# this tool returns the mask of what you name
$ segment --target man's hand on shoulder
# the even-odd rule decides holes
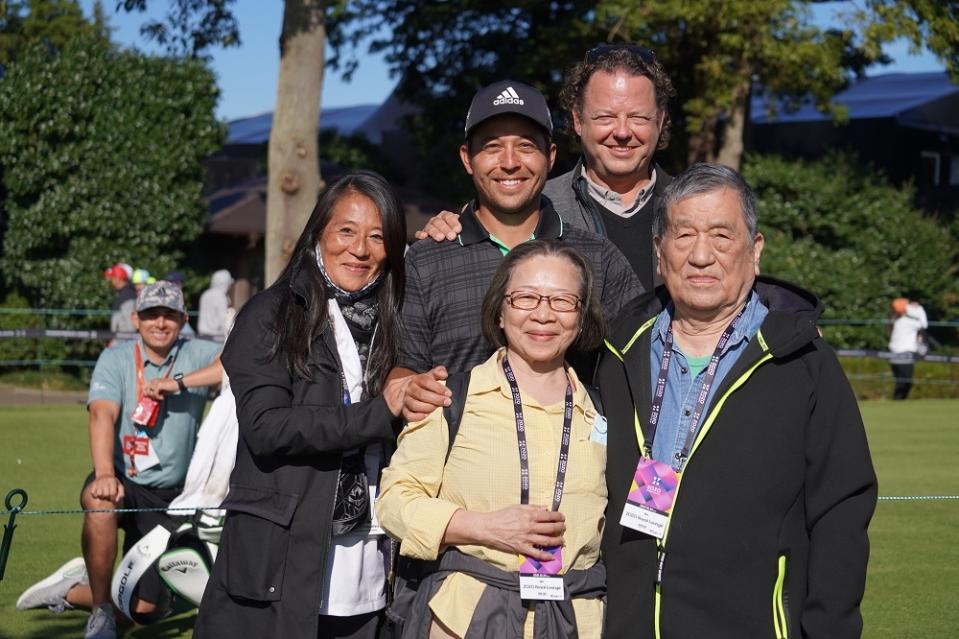
[[[454,241],[462,230],[458,214],[448,211],[442,211],[430,219],[422,230],[416,231],[415,235],[416,239],[420,240],[430,238],[437,242],[450,241]]]
[[[400,414],[406,422],[414,422],[424,419],[437,408],[450,405],[452,392],[442,383],[449,376],[444,366],[438,366],[426,372],[418,374],[408,369],[398,367],[393,369],[388,377],[387,386],[402,379],[402,396],[396,398],[402,400],[401,406],[387,394],[387,403],[394,414]],[[393,403],[397,404],[398,412],[394,407]]]

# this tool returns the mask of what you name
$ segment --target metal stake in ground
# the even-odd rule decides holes
[[[9,518],[8,522],[4,527],[4,532],[2,540],[0,543],[0,581],[2,581],[14,533],[16,526],[14,522],[18,513],[22,511],[26,506],[28,501],[28,496],[25,490],[19,488],[15,488],[6,495],[5,502],[5,506],[9,514]],[[13,505],[12,501],[15,496],[19,496],[21,500],[19,504]]]

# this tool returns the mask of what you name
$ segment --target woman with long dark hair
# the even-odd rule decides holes
[[[380,472],[392,453],[406,382],[385,380],[396,356],[399,312],[404,285],[405,220],[401,206],[384,178],[363,170],[341,177],[322,194],[279,280],[243,307],[221,357],[237,399],[240,438],[229,493],[222,507],[228,510],[219,553],[196,620],[196,637],[375,637],[380,627],[386,602],[386,540],[371,509]]]

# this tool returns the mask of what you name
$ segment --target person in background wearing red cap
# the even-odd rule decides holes
[[[103,277],[108,280],[116,292],[116,296],[113,302],[111,310],[110,330],[114,333],[124,332],[129,333],[135,333],[132,317],[136,300],[136,292],[130,281],[132,270],[131,266],[121,263],[117,263],[107,268],[103,273]]]

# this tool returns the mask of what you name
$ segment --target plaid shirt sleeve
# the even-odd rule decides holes
[[[432,330],[425,298],[424,282],[417,265],[414,251],[410,250],[405,261],[406,281],[404,300],[401,312],[402,338],[399,345],[397,366],[424,373],[431,368],[431,360],[430,351]]]

